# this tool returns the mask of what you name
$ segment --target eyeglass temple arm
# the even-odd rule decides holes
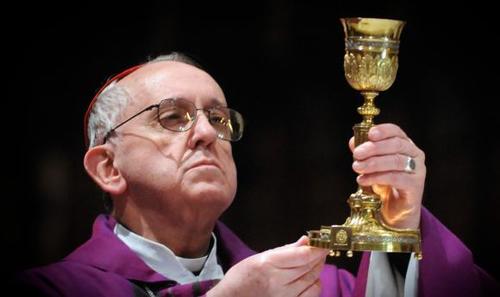
[[[145,108],[131,117],[117,125],[107,132],[104,138],[104,144],[111,134],[115,132],[115,130],[122,126],[136,117],[147,111],[151,110],[151,109],[159,107],[159,104],[154,104],[156,105],[152,105]]]

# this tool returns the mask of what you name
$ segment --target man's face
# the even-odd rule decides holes
[[[175,132],[164,129],[157,121],[157,110],[153,109],[144,113],[116,130],[117,135],[111,142],[114,149],[114,165],[125,178],[127,185],[124,195],[137,207],[155,209],[187,217],[202,209],[205,215],[219,216],[231,203],[236,191],[236,170],[232,155],[231,143],[217,138],[216,133],[203,112],[198,111],[196,122],[190,130],[183,132]],[[156,104],[166,98],[181,98],[193,102],[197,108],[208,108],[217,105],[227,106],[223,92],[215,80],[204,71],[184,63],[165,61],[147,65],[121,80],[118,84],[125,88],[131,97],[131,102],[124,112],[121,120],[126,119],[149,105]]]

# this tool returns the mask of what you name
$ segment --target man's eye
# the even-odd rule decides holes
[[[227,122],[227,121],[226,117],[218,115],[213,115],[212,117],[211,115],[211,119],[210,117],[212,123],[224,124],[224,126]]]
[[[171,111],[169,112],[165,112],[160,115],[160,121],[163,126],[171,127],[173,125],[177,125],[177,124],[186,122],[190,120],[190,116],[188,112],[183,113],[178,111]]]
[[[215,124],[219,124],[226,125],[228,122],[229,117],[225,112],[220,110],[215,109],[210,111],[210,121]]]

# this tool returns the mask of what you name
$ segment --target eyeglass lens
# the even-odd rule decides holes
[[[158,119],[163,128],[170,130],[181,132],[185,131],[191,128],[197,116],[197,108],[192,102],[182,99],[166,99],[161,101],[158,110]],[[211,124],[217,132],[218,138],[231,141],[236,141],[241,138],[243,131],[243,118],[237,111],[224,107],[215,107],[207,109],[203,109]]]

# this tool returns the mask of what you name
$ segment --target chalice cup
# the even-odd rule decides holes
[[[399,20],[368,18],[342,18],[341,22],[345,33],[345,44],[344,67],[345,76],[350,86],[361,93],[364,99],[364,104],[356,109],[362,117],[362,122],[354,125],[355,146],[359,145],[368,140],[368,131],[374,125],[373,118],[381,112],[374,104],[374,99],[381,91],[385,91],[394,83],[398,68],[398,56],[400,37],[405,22]],[[343,225],[320,226],[320,230],[308,231],[310,245],[323,248],[330,249],[330,256],[340,256],[341,251],[345,251],[348,257],[352,256],[353,251],[414,252],[418,259],[422,259],[420,231],[412,229],[397,229],[386,225],[383,220],[380,211],[382,204],[380,197],[369,187],[358,186],[358,190],[349,197],[347,201],[352,212]]]

